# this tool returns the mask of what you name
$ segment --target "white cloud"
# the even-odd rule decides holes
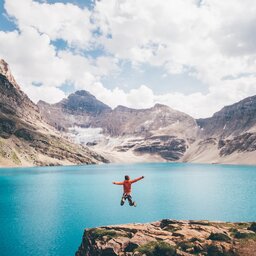
[[[167,1],[148,0],[126,1],[121,1],[117,2],[112,0],[97,2],[96,8],[97,12],[96,17],[103,31],[102,43],[107,50],[120,58],[128,59],[133,62],[146,62],[152,65],[164,66],[169,73],[180,73],[184,71],[183,66],[189,66],[195,69],[199,77],[203,79],[208,83],[215,82],[215,77],[219,80],[224,76],[230,74],[239,74],[242,68],[244,72],[255,70],[255,62],[252,68],[250,60],[252,56],[246,56],[247,53],[256,51],[254,32],[255,32],[256,10],[255,5],[253,0],[247,0],[246,3],[236,0],[220,2],[215,0],[204,1],[200,8],[199,8],[194,0]]]
[[[91,39],[91,31],[93,30],[93,26],[90,21],[90,17],[91,13],[87,8],[79,8],[78,6],[71,4],[56,3],[54,4],[40,3],[30,0],[6,0],[5,3],[5,8],[10,16],[14,17],[16,20],[18,25],[21,29],[24,27],[32,27],[36,29],[41,33],[48,35],[51,40],[62,39],[66,41],[69,45],[74,46],[83,47],[81,48],[87,47]]]
[[[44,34],[40,34],[34,29],[30,27],[26,27],[20,32],[16,31],[10,32],[0,32],[0,54],[10,65],[17,82],[24,86],[34,83],[42,84],[48,86],[56,87],[65,82],[65,77],[62,73],[68,72],[67,67],[65,62],[57,56],[54,47],[50,44],[50,40],[48,36]]]
[[[35,103],[38,102],[40,100],[42,100],[49,103],[55,103],[60,101],[64,98],[66,97],[65,93],[61,90],[55,87],[39,86],[41,87],[28,85],[29,86],[24,87],[24,91],[28,96],[31,100],[32,98]]]
[[[233,103],[245,97],[256,94],[256,41],[255,37],[256,7],[254,0],[228,0],[224,1],[214,0],[205,0],[198,7],[198,1],[192,0],[166,1],[150,0],[119,1],[113,0],[96,1],[96,6],[94,10],[90,11],[72,4],[57,3],[53,4],[36,2],[31,0],[5,0],[5,7],[8,14],[16,20],[19,31],[5,32],[0,32],[0,54],[10,65],[17,81],[33,100],[43,99],[50,102],[56,102],[65,95],[59,88],[61,84],[68,82],[72,83],[76,89],[85,89],[110,106],[125,105],[129,107],[140,108],[150,107],[156,103],[162,103],[190,114],[195,117],[207,117],[225,105]],[[178,74],[189,71],[190,75],[195,77],[208,87],[208,93],[197,92],[187,95],[180,93],[174,93],[158,94],[151,86],[138,84],[136,89],[125,91],[117,87],[110,90],[102,85],[102,78],[108,76],[115,80],[115,75],[124,67],[120,64],[123,60],[131,62],[136,67],[142,67],[144,63],[163,69],[163,73]],[[61,39],[74,49],[60,50],[52,45],[52,40]],[[84,54],[83,49],[88,50],[93,49],[100,50],[97,57],[89,57]],[[92,32],[97,26],[102,34]],[[102,54],[102,47],[108,53]],[[39,83],[43,86],[32,86]]]
[[[244,1],[236,0],[221,1],[217,0],[205,0],[199,7],[197,1],[191,0],[169,1],[148,0],[122,1],[106,0],[97,2],[95,16],[103,35],[100,40],[107,51],[122,59],[127,59],[134,63],[148,63],[154,66],[159,66],[171,74],[179,74],[189,69],[194,70],[191,74],[208,86],[209,91],[206,95],[199,92],[188,95],[176,93],[154,97],[195,116],[207,116],[218,110],[221,106],[232,103],[244,97],[255,94],[256,84],[251,82],[255,80],[256,68],[256,41],[255,37],[256,29],[256,6],[254,0],[248,0]],[[244,74],[253,74],[250,76],[240,78]],[[235,79],[229,80],[223,78],[232,77]]]

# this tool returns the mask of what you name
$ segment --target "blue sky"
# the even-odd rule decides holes
[[[148,108],[157,103],[162,103],[196,117],[207,117],[224,106],[235,102],[249,96],[256,94],[256,63],[255,28],[256,6],[253,0],[228,0],[222,3],[217,0],[194,0],[165,1],[151,0],[106,0],[102,1],[78,0],[49,1],[17,0],[0,1],[0,58],[4,58],[9,64],[18,83],[33,101],[44,100],[51,103],[57,102],[76,90],[85,89],[113,108],[120,104],[135,108]]]

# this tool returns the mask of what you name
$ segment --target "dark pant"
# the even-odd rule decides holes
[[[124,205],[126,199],[128,199],[130,207],[131,206],[135,205],[134,204],[134,201],[133,203],[132,198],[130,194],[128,194],[124,193],[122,197],[120,205],[121,203],[121,206]]]

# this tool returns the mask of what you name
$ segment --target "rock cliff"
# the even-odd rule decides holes
[[[256,131],[256,96],[252,96],[245,99],[229,106],[226,106],[222,109],[214,114],[212,117],[204,119],[198,119],[197,122],[201,130],[201,134],[205,137],[227,137],[231,135],[238,136],[242,134],[251,130]]]
[[[105,115],[103,114],[111,110],[111,108],[98,100],[92,95],[88,92],[84,90],[81,90],[71,94],[66,98],[59,102],[55,104],[49,104],[43,101],[38,101],[38,106],[42,115],[46,121],[57,129],[63,131],[67,131],[69,127],[76,125],[82,127],[87,127],[91,126],[91,123],[94,118],[99,115]]]
[[[100,139],[94,139],[86,144],[108,158],[113,162],[133,162],[156,161],[173,161],[190,162],[213,163],[227,163],[256,164],[256,96],[252,96],[232,105],[225,107],[210,118],[196,120],[184,113],[174,110],[167,106],[158,104],[151,108],[145,109],[133,109],[123,106],[119,106],[112,110],[86,91],[78,91],[59,103],[51,105],[40,101],[38,105],[44,117],[53,125],[60,130],[68,132],[70,127],[80,127],[101,130]]]
[[[198,119],[197,123],[200,128],[197,140],[190,148],[182,159],[182,161],[189,162],[233,163],[236,164],[256,164],[256,96],[252,96],[229,106],[226,106],[209,118],[203,119]]]
[[[165,219],[161,221],[145,224],[133,224],[109,226],[90,229],[86,229],[84,233],[81,245],[75,255],[78,256],[121,256],[144,255],[151,256],[155,255],[164,256],[188,256],[196,255],[201,256],[205,255],[214,256],[252,256],[256,255],[256,223],[243,223],[196,221],[181,221]]]
[[[71,164],[94,163],[102,162],[107,160],[98,154],[84,147],[72,143],[61,135],[52,127],[45,122],[40,114],[38,106],[34,104],[20,88],[12,75],[8,65],[4,60],[0,60],[0,166],[19,166],[24,165],[28,166],[35,165],[50,165]]]
[[[78,91],[67,98],[56,104],[51,105],[40,101],[38,105],[42,114],[47,121],[58,129],[67,132],[70,127],[76,126],[86,128],[101,128],[103,136],[100,141],[92,141],[87,144],[95,150],[101,152],[101,154],[112,154],[114,156],[117,154],[125,159],[129,162],[128,154],[137,159],[144,159],[145,154],[150,158],[167,161],[177,161],[184,155],[191,142],[195,141],[198,131],[198,127],[195,120],[187,114],[174,110],[167,106],[158,104],[151,108],[147,109],[133,109],[122,106],[119,106],[112,110],[107,106],[99,101],[93,96],[85,91]]]
[[[147,137],[160,134],[165,135],[169,135],[195,138],[197,131],[197,126],[195,121],[193,118],[186,114],[176,110],[174,110],[167,106],[159,104],[157,104],[153,107],[148,109],[133,109],[122,106],[119,106],[112,111],[107,113],[103,116],[99,116],[91,125],[95,127],[98,126],[102,127],[105,133],[114,136],[127,136],[125,135],[140,136]]]

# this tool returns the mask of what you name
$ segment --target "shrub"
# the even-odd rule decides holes
[[[162,241],[160,242],[150,242],[146,244],[139,247],[136,251],[140,252],[142,255],[144,254],[148,256],[174,256],[176,253],[176,251],[174,247],[167,243]]]
[[[194,244],[190,242],[183,241],[179,243],[178,245],[183,251],[187,251],[186,250],[194,247]]]
[[[256,222],[253,222],[248,229],[249,230],[256,232]]]
[[[190,240],[188,241],[193,243],[197,241],[199,242],[203,242],[203,240],[197,237],[191,237],[193,238],[189,239]]]
[[[232,251],[224,251],[221,246],[214,244],[210,244],[212,245],[208,245],[207,251],[207,255],[210,256],[232,256],[234,255]]]
[[[117,236],[118,236],[117,232],[113,230],[99,229],[99,228],[97,229],[91,229],[90,234],[91,235],[93,239],[103,239],[101,238],[105,236],[109,239],[111,239]]]
[[[208,238],[208,239],[218,241],[223,241],[227,242],[231,241],[231,239],[227,234],[221,233],[211,233],[211,234]]]
[[[234,232],[234,237],[240,239],[254,239],[256,238],[256,234],[251,233],[247,233],[238,231],[235,233]]]

